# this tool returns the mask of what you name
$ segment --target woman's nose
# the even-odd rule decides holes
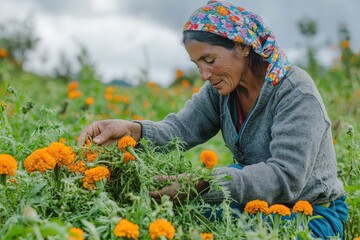
[[[202,80],[207,81],[205,80],[209,80],[212,75],[211,71],[205,67],[199,67],[200,77],[201,75]]]

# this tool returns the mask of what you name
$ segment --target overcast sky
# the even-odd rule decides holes
[[[127,78],[136,81],[141,68],[148,68],[151,80],[166,86],[174,79],[176,67],[185,70],[194,67],[181,44],[181,31],[183,25],[194,10],[208,2],[204,0],[184,0],[178,1],[166,0],[18,0],[0,0],[0,22],[10,19],[24,19],[28,16],[32,16],[35,23],[36,33],[40,39],[39,46],[26,69],[42,72],[51,72],[57,64],[61,52],[65,53],[68,58],[74,60],[79,51],[79,46],[83,44],[87,48],[104,82],[109,81],[114,78]],[[338,29],[340,23],[345,24],[350,31],[353,49],[360,51],[360,33],[357,18],[360,7],[360,0],[227,0],[260,15],[275,33],[280,46],[294,63],[301,60],[303,56],[301,51],[306,41],[299,31],[297,24],[302,18],[309,18],[316,21],[319,30],[313,44],[319,47],[318,57],[323,64],[329,65],[337,54],[333,46],[339,42]],[[40,59],[45,56],[49,60],[44,64]]]

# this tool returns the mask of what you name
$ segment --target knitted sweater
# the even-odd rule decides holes
[[[246,203],[251,200],[258,199],[266,201],[270,204],[278,203],[293,204],[299,200],[306,200],[312,203],[325,203],[336,199],[344,193],[343,183],[337,178],[337,168],[330,121],[321,97],[313,81],[307,73],[298,67],[293,66],[282,80],[274,87],[271,83],[265,82],[256,101],[238,133],[231,118],[231,113],[229,107],[229,96],[221,96],[207,81],[198,93],[193,96],[178,113],[171,113],[164,120],[157,122],[146,120],[138,122],[142,125],[142,136],[152,141],[158,145],[164,145],[176,137],[187,143],[188,149],[209,140],[221,130],[224,141],[238,163],[244,166],[242,170],[231,167],[222,167],[214,169],[213,174],[217,182],[231,193],[231,197],[239,203]],[[211,190],[202,195],[207,202],[214,203],[220,202],[225,198],[222,190]]]

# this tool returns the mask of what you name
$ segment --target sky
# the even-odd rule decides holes
[[[55,67],[59,65],[60,54],[64,54],[73,64],[76,69],[76,58],[82,45],[87,49],[103,81],[108,82],[114,79],[126,79],[132,83],[136,83],[139,78],[141,69],[147,69],[150,80],[164,86],[168,85],[175,79],[175,69],[189,70],[195,67],[189,60],[187,53],[181,43],[181,33],[183,25],[195,9],[206,4],[207,0],[183,0],[179,1],[165,0],[15,0],[0,0],[0,22],[4,22],[10,19],[24,20],[31,16],[34,22],[36,34],[40,39],[37,49],[31,55],[31,60],[24,66],[27,70],[45,74],[51,74]],[[301,35],[297,23],[306,17],[317,22],[318,31],[311,44],[317,47],[317,58],[324,66],[329,66],[338,55],[338,51],[334,47],[339,41],[338,29],[340,24],[345,24],[350,31],[352,48],[360,51],[360,32],[356,19],[360,6],[360,0],[228,0],[228,2],[241,6],[252,12],[259,14],[276,35],[278,43],[293,63],[300,63],[305,56],[303,51],[308,41]]]

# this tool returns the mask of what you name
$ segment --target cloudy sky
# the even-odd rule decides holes
[[[74,60],[79,51],[80,46],[86,46],[104,82],[109,81],[114,78],[126,78],[136,82],[141,69],[147,68],[151,80],[165,86],[173,80],[177,68],[186,70],[194,67],[181,44],[181,30],[183,25],[194,10],[208,2],[204,0],[184,0],[178,1],[164,0],[16,0],[0,0],[0,22],[15,18],[21,20],[31,15],[35,23],[36,33],[40,40],[37,50],[32,56],[32,61],[25,67],[30,70],[46,73],[50,73],[58,63],[60,53],[64,53],[68,58]],[[309,18],[316,21],[318,28],[318,32],[312,43],[319,47],[318,58],[325,65],[329,65],[338,54],[333,45],[339,42],[338,29],[340,23],[345,24],[351,32],[353,50],[360,50],[360,33],[356,17],[360,8],[360,0],[228,0],[260,15],[276,34],[280,46],[294,63],[300,61],[304,56],[301,50],[305,45],[305,38],[300,34],[297,24],[302,18]],[[45,55],[48,60],[44,64],[41,60]]]

